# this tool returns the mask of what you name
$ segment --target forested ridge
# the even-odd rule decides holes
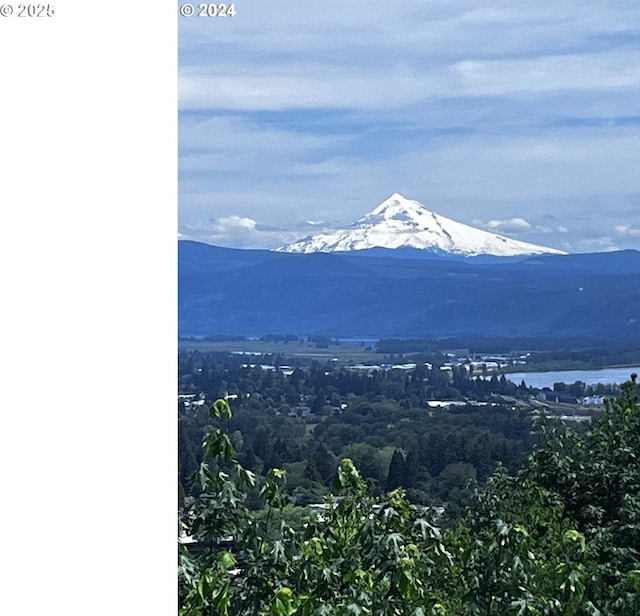
[[[245,364],[247,359],[183,354],[181,389],[207,392],[217,402],[179,407],[181,465],[179,596],[180,614],[412,614],[637,614],[640,610],[640,414],[635,383],[625,383],[621,397],[608,399],[605,411],[593,425],[556,423],[524,407],[525,389],[498,377],[483,393],[483,382],[434,372],[361,374],[340,369],[332,371],[317,363],[283,373]],[[431,408],[429,399],[462,396],[461,388],[482,406]],[[195,450],[192,442],[200,436],[203,445]],[[190,482],[186,466],[197,469]]]
[[[515,337],[521,336],[586,337],[629,340],[638,338],[637,308],[640,297],[637,281],[640,265],[637,251],[538,256],[517,261],[484,262],[458,259],[373,257],[360,252],[299,254],[222,248],[182,240],[178,244],[178,331],[183,336],[285,333],[338,335],[344,337],[449,337],[472,336],[480,331],[490,336]]]

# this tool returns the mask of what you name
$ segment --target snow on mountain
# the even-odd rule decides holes
[[[376,208],[344,229],[339,229],[334,232],[312,235],[294,243],[276,248],[280,252],[306,253],[362,250],[377,247],[393,249],[407,247],[466,256],[486,255],[505,256],[536,254],[566,254],[555,249],[515,240],[466,225],[432,212],[416,201],[407,199],[398,193],[395,193]]]

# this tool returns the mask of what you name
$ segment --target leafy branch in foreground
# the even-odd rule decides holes
[[[605,410],[596,425],[584,437],[561,425],[541,423],[539,430],[541,441],[530,457],[527,472],[532,479],[555,494],[565,506],[565,514],[585,537],[596,564],[596,571],[588,586],[590,595],[606,614],[640,614],[640,410],[637,397],[638,388],[633,374],[632,379],[621,386],[622,394],[619,400],[607,400]]]
[[[432,509],[413,507],[401,487],[379,498],[373,498],[351,459],[341,459],[330,494],[319,515],[287,504],[283,491],[286,473],[276,467],[260,479],[237,462],[232,442],[220,427],[211,427],[203,440],[203,459],[198,474],[203,493],[180,516],[181,534],[195,541],[179,545],[179,612],[181,616],[253,614],[278,616],[365,615],[554,615],[639,614],[640,570],[640,415],[634,383],[626,383],[620,401],[610,401],[600,421],[585,435],[543,422],[538,425],[540,440],[524,469],[513,477],[500,467],[463,517],[453,527],[442,530]],[[216,425],[232,414],[227,402],[219,400],[211,406],[210,414]],[[263,509],[253,512],[247,505],[247,492],[258,488]]]
[[[324,614],[438,614],[443,608],[452,560],[444,546],[442,534],[426,509],[420,511],[410,505],[403,489],[396,490],[378,502],[369,495],[365,482],[349,458],[341,460],[333,485],[336,495],[327,496],[322,514],[309,518],[301,530],[292,526],[283,514],[288,508],[281,490],[286,473],[279,469],[271,469],[260,492],[264,508],[258,515],[246,506],[246,488],[254,484],[256,478],[237,463],[230,440],[219,427],[208,431],[203,443],[205,457],[198,472],[204,493],[181,516],[182,532],[195,540],[197,547],[191,551],[181,542],[179,555],[180,615],[229,614],[319,615]],[[212,419],[230,416],[230,409],[224,401],[217,401],[211,408]]]

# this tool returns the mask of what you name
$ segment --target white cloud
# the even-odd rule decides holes
[[[206,243],[223,246],[251,247],[255,242],[255,237],[259,234],[256,221],[250,218],[232,215],[208,220],[208,222],[194,225],[180,225],[178,239],[200,241]]]
[[[364,72],[355,67],[338,69],[332,66],[311,64],[282,67],[254,67],[223,74],[209,74],[195,69],[183,68],[180,78],[180,107],[185,109],[280,110],[290,109],[345,108],[371,109],[406,106],[432,96],[422,83],[428,78],[432,82],[443,77],[436,76],[416,75],[406,67],[400,66],[391,71],[380,69]],[[444,83],[438,90],[445,91]]]
[[[535,242],[535,235],[567,234],[569,231],[566,227],[562,226],[553,227],[546,224],[532,223],[520,217],[515,217],[508,219],[495,219],[489,220],[486,224],[479,220],[474,221],[475,225],[494,233],[519,236],[518,235],[526,234],[529,241]]]
[[[626,225],[616,225],[614,228],[616,232],[623,236],[627,236],[636,238],[640,238],[640,226]]]
[[[530,230],[531,228],[531,224],[522,218],[512,218],[508,220],[491,220],[485,225],[488,230],[497,233],[518,233]]]
[[[235,233],[239,232],[242,233],[255,230],[256,226],[256,221],[250,218],[242,217],[233,215],[212,220],[212,231],[222,234]]]
[[[311,233],[318,233],[332,230],[331,226],[318,222],[304,222],[287,226],[270,226],[258,223],[250,218],[238,216],[228,216],[209,220],[208,223],[192,225],[181,225],[178,234],[178,240],[191,240],[224,247],[234,247],[256,249],[272,249],[282,245],[297,241]]]
[[[225,63],[223,69],[183,66],[180,73],[180,106],[184,109],[281,110],[287,109],[320,108],[387,109],[404,107],[421,102],[458,96],[477,97],[538,95],[569,91],[579,92],[618,89],[635,89],[640,87],[640,72],[635,69],[634,52],[624,50],[604,53],[561,55],[552,54],[534,58],[520,58],[511,60],[488,60],[471,57],[433,67],[410,66],[402,60],[391,66],[365,67],[357,65],[347,66],[310,62],[271,66],[236,66],[234,70]]]
[[[632,53],[625,50],[605,53],[558,55],[512,60],[465,60],[452,66],[451,70],[460,76],[461,80],[459,94],[470,96],[486,96],[536,94],[570,90],[578,91],[627,88],[637,88],[640,84],[640,74],[636,69],[638,63],[630,62]]]

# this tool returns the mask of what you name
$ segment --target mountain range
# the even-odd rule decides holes
[[[566,254],[559,250],[515,240],[463,224],[430,211],[417,201],[407,199],[398,193],[394,193],[372,211],[345,228],[331,232],[313,235],[275,250],[282,252],[302,253],[355,251],[377,248],[395,249],[406,248],[418,249],[437,254],[468,256],[488,255],[501,257],[540,254]]]
[[[178,242],[178,328],[180,336],[292,334],[379,338],[383,337],[448,338],[459,336],[500,336],[509,338],[530,336],[561,337],[640,338],[640,252],[631,250],[588,254],[539,254],[532,256],[495,257],[487,254],[474,257],[412,248],[374,248],[336,253],[299,253],[223,248],[190,241]]]

